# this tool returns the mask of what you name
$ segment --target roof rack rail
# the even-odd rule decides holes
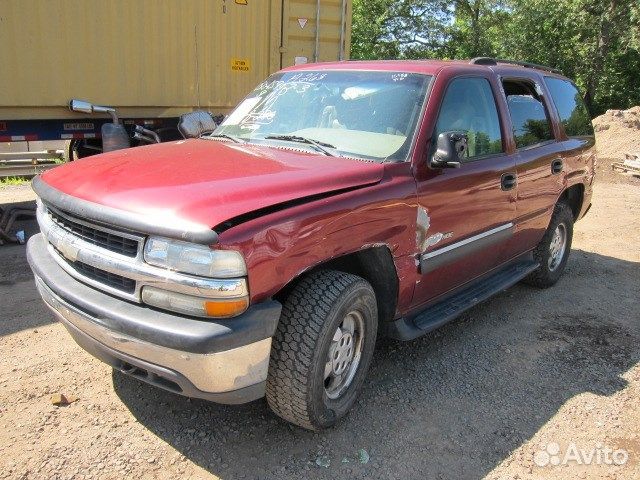
[[[516,65],[528,68],[532,68],[547,71],[558,74],[563,74],[560,70],[555,68],[543,65],[527,62],[518,61],[505,59],[496,59],[489,57],[476,57],[470,60],[470,64],[494,66],[500,64],[505,64]]]

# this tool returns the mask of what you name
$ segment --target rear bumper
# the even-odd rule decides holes
[[[163,312],[116,298],[87,286],[72,277],[61,268],[49,254],[46,242],[40,234],[29,239],[27,250],[28,259],[36,278],[36,285],[45,302],[67,329],[78,344],[94,356],[124,373],[167,390],[188,396],[223,403],[244,403],[263,396],[268,366],[271,342],[280,315],[281,305],[274,301],[257,304],[237,318],[217,322],[190,318]]]

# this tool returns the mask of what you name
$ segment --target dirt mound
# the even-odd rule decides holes
[[[593,120],[596,138],[596,146],[598,157],[598,174],[600,178],[605,177],[610,181],[633,180],[620,174],[612,172],[611,163],[623,161],[626,153],[640,152],[640,106],[636,106],[626,110],[608,110],[602,115]]]
[[[640,151],[640,105],[626,110],[609,110],[604,114],[594,119],[593,123],[596,134],[598,157],[624,160],[624,154]]]

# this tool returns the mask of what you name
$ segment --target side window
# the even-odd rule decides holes
[[[554,139],[551,123],[547,113],[541,96],[532,82],[521,80],[504,80],[503,85],[514,133],[516,148],[522,148],[549,141]]]
[[[546,83],[566,133],[568,137],[581,136],[593,136],[594,133],[589,114],[577,88],[570,81],[549,77],[545,77]]]
[[[499,120],[494,96],[489,82],[484,77],[454,79],[448,86],[441,106],[432,141],[434,146],[440,133],[451,131],[464,131],[468,136],[468,145],[467,156],[471,158],[495,154],[503,152],[501,133]]]

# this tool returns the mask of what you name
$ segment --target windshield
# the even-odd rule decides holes
[[[409,152],[413,135],[424,101],[430,77],[425,75],[393,72],[347,71],[295,71],[276,74],[270,77],[247,96],[212,134],[244,141],[283,146],[283,142],[295,142],[297,148],[303,148],[329,155],[342,156],[352,156],[380,161],[387,160],[405,160]]]

